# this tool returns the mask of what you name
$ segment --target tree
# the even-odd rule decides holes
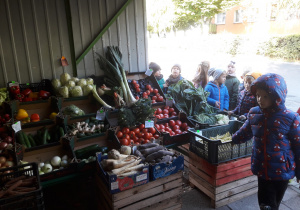
[[[173,0],[176,8],[176,18],[174,22],[174,26],[178,29],[185,30],[189,29],[192,26],[196,26],[205,24],[209,24],[211,20],[215,15],[232,7],[238,4],[241,0]]]

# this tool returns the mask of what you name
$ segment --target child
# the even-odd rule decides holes
[[[231,61],[228,66],[227,74],[226,79],[225,86],[227,87],[229,95],[229,110],[231,110],[235,108],[237,104],[238,96],[238,91],[240,82],[236,76],[236,73],[235,62]]]
[[[299,109],[298,108],[297,112],[300,116],[300,106]]]
[[[241,84],[240,82],[239,89],[238,93],[239,91],[239,93],[243,90],[245,89],[244,84],[244,78],[247,73],[251,72],[251,70],[250,69],[246,69],[241,76],[241,78],[243,82]]]
[[[233,143],[238,144],[249,140],[254,137],[251,161],[251,169],[253,173],[258,176],[258,201],[261,209],[278,209],[287,187],[289,180],[296,176],[298,183],[300,178],[300,127],[299,125],[300,119],[299,115],[294,112],[287,110],[285,106],[285,100],[287,92],[287,88],[284,79],[280,75],[269,73],[260,77],[252,84],[251,89],[252,94],[256,96],[259,106],[254,107],[249,111],[247,119],[244,124],[232,137]]]
[[[153,62],[152,61],[149,65],[149,69],[152,69],[153,70],[153,74],[155,77],[161,89],[163,90],[163,86],[165,83],[164,78],[163,80],[163,75],[161,73],[161,69],[159,65]]]
[[[224,83],[226,79],[226,71],[221,69],[217,69],[211,68],[209,71],[209,76],[212,76],[214,80],[209,82],[208,83],[205,88],[205,91],[209,92],[209,94],[207,98],[207,102],[212,106],[217,108],[221,110],[228,110],[229,108],[229,96],[228,91]]]
[[[193,80],[192,80],[196,89],[197,88],[200,86],[204,89],[208,82],[208,70],[210,69],[210,65],[209,61],[202,61],[201,64],[198,65],[197,72]]]
[[[170,85],[175,84],[179,81],[183,79],[183,77],[181,75],[181,66],[179,64],[175,64],[171,69],[171,74],[168,79],[167,79],[165,84],[162,86],[164,86],[166,90]]]
[[[245,120],[250,109],[258,105],[255,96],[251,93],[250,89],[252,82],[258,78],[260,75],[261,77],[261,73],[257,72],[250,72],[244,76],[244,79],[245,89],[241,91],[240,95],[239,93],[239,98],[237,107],[232,111],[228,112],[229,115],[235,114],[238,115],[240,120]]]

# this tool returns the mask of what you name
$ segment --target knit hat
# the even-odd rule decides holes
[[[179,64],[174,64],[171,69],[172,72],[173,67],[178,67],[179,69],[180,74],[181,72],[181,65]]]
[[[250,72],[245,75],[246,76],[252,76],[255,80],[261,76],[262,76],[262,73],[258,72]]]
[[[152,69],[153,70],[153,74],[154,74],[158,71],[161,70],[161,67],[157,64],[155,62],[151,62],[149,65],[149,69]]]
[[[222,69],[218,69],[213,68],[209,69],[208,74],[208,75],[213,77],[214,80],[216,80],[225,72],[226,74],[226,71]]]

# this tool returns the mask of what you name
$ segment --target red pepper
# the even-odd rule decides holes
[[[15,99],[21,102],[23,101],[24,97],[24,95],[19,93],[20,94],[16,94],[15,97]]]
[[[24,97],[26,98],[23,98],[23,102],[33,101],[32,100],[32,98],[28,97]]]
[[[43,99],[48,99],[50,97],[50,93],[46,91],[42,90],[40,91],[39,92],[39,97],[41,97]]]
[[[26,89],[22,91],[22,94],[25,96],[27,96],[32,92],[31,89],[27,88]]]
[[[19,86],[11,86],[10,88],[10,92],[14,95],[16,95],[20,93],[20,89]]]

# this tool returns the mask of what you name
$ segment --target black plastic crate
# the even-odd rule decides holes
[[[24,194],[11,197],[5,198],[0,199],[0,208],[1,210],[12,209],[44,209],[44,202],[42,188],[40,184],[40,179],[38,171],[38,167],[36,163],[28,163],[28,164],[2,169],[0,171],[0,182],[1,184],[0,187],[3,188],[2,183],[10,178],[15,178],[23,175],[30,176],[35,176],[36,178],[36,190]]]
[[[192,128],[188,130],[192,135],[190,143],[190,151],[203,158],[209,162],[213,164],[217,164],[223,162],[236,159],[243,157],[250,156],[252,152],[252,147],[253,139],[244,143],[231,145],[231,142],[222,143],[221,140],[210,140],[209,137],[215,137],[218,135],[223,135],[228,132],[232,135],[244,124],[239,121],[230,121],[228,125],[219,126],[200,130],[196,130]]]

